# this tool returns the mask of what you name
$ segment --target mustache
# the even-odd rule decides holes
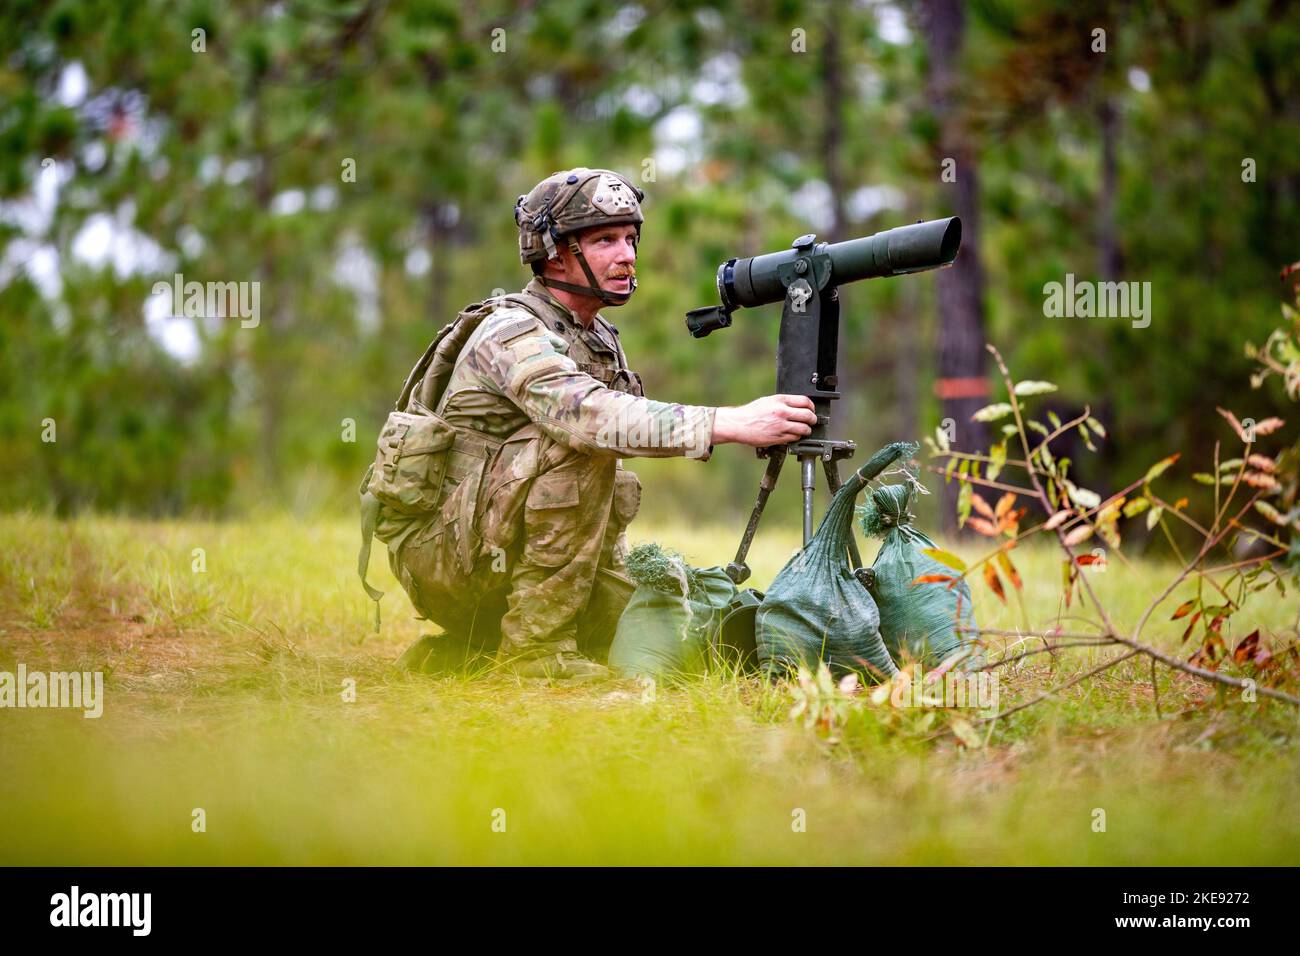
[[[607,273],[606,277],[611,279],[630,278],[635,276],[635,269],[621,269]]]

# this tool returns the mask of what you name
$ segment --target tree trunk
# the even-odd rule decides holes
[[[987,447],[987,428],[971,420],[971,415],[988,402],[983,304],[983,275],[979,252],[979,186],[977,160],[965,127],[963,114],[957,103],[958,62],[963,42],[964,16],[960,0],[924,0],[921,8],[929,50],[927,95],[939,129],[939,154],[935,169],[938,176],[946,159],[955,160],[955,179],[947,196],[953,205],[951,211],[961,218],[963,230],[961,250],[952,266],[939,271],[936,282],[939,316],[937,393],[941,400],[941,417],[954,423],[952,447],[964,451],[974,451]],[[959,485],[954,482],[942,485],[942,517],[944,532],[956,533],[955,503]]]

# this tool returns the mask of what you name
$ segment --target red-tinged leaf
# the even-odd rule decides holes
[[[1186,497],[1181,497],[1174,503],[1173,507],[1175,511],[1180,510],[1188,504],[1189,499]]]
[[[1006,551],[999,551],[997,555],[998,562],[1003,572],[1017,591],[1023,591],[1023,582],[1017,570],[1011,561]]]
[[[1257,628],[1239,642],[1233,653],[1233,658],[1236,663],[1244,663],[1254,660],[1259,644],[1259,629]]]
[[[1244,428],[1236,416],[1230,411],[1221,407],[1216,407],[1219,414],[1227,420],[1242,441],[1246,440],[1245,432]]]
[[[1255,468],[1268,473],[1274,473],[1276,469],[1276,462],[1272,459],[1262,454],[1253,454],[1247,457],[1247,464]]]
[[[995,510],[995,517],[1000,518],[1008,512],[1015,500],[1015,494],[1011,492],[1006,492],[998,501]]]
[[[946,582],[955,580],[954,576],[943,574],[929,574],[919,576],[912,580],[911,587],[918,584]]]
[[[999,576],[996,569],[992,563],[986,563],[984,566],[984,578],[987,585],[1002,602],[1004,605],[1008,602]]]
[[[1069,510],[1060,510],[1051,516],[1044,525],[1045,530],[1052,530],[1058,527],[1072,516],[1073,512]]]
[[[1194,666],[1201,667],[1208,670],[1216,670],[1216,665],[1215,658],[1212,647],[1208,646],[1201,646],[1194,654],[1189,657],[1188,662]]]
[[[1170,619],[1175,620],[1184,617],[1192,611],[1197,603],[1195,599],[1189,599],[1179,606]]]
[[[986,500],[978,493],[972,493],[971,502],[977,512],[985,517],[989,519],[994,519],[995,515],[993,510]]]
[[[1000,534],[999,529],[988,521],[978,517],[971,517],[968,521],[968,525],[979,533],[986,536],[996,537]]]
[[[1086,566],[1104,563],[1103,559],[1099,556],[1094,554],[1078,555],[1075,560],[1079,566]]]
[[[1257,437],[1262,436],[1266,436],[1284,427],[1285,421],[1277,417],[1269,417],[1258,423],[1254,427],[1254,432]]]
[[[1093,535],[1094,531],[1093,526],[1086,524],[1082,524],[1069,532],[1064,539],[1066,546],[1072,547],[1085,541]]]
[[[1243,481],[1252,487],[1272,490],[1280,487],[1279,482],[1272,475],[1260,472],[1247,472],[1244,476]]]
[[[1181,453],[1176,453],[1163,459],[1152,466],[1146,473],[1144,477],[1144,482],[1149,482],[1153,480],[1175,463],[1180,457]]]
[[[1180,640],[1180,644],[1185,643],[1191,634],[1198,620],[1201,616],[1202,612],[1198,610],[1192,616]]]
[[[1010,535],[1014,535],[1018,533],[1020,520],[1028,513],[1028,506],[1017,509],[1013,509],[1002,515],[999,521],[999,529]]]

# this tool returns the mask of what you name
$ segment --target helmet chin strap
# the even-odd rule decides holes
[[[586,286],[540,277],[541,283],[550,288],[556,288],[573,293],[598,298],[607,305],[621,305],[627,302],[637,287],[636,276],[630,277],[630,289],[624,293],[617,293],[601,288],[576,239],[571,235],[569,239],[569,247],[582,268],[590,284]]]

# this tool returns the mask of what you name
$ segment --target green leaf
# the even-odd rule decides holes
[[[950,729],[965,748],[970,749],[980,749],[984,743],[976,730],[966,719],[959,717],[951,717],[950,722]]]
[[[1027,380],[1016,383],[1014,387],[1014,394],[1018,396],[1026,396],[1040,394],[1057,391],[1057,386],[1051,382],[1043,381]]]
[[[960,488],[957,505],[959,524],[959,528],[963,527],[970,515],[972,504],[973,486],[968,482],[962,482]]]
[[[961,558],[949,552],[939,548],[930,548],[926,549],[922,549],[922,553],[947,566],[964,574],[967,570],[967,565]]]
[[[1049,410],[1047,416],[1054,430],[1059,430],[1062,424],[1060,419],[1053,411]]]
[[[1265,501],[1255,501],[1254,506],[1255,510],[1274,524],[1279,525],[1284,525],[1287,523],[1274,506]]]
[[[1163,512],[1163,506],[1156,506],[1149,511],[1147,517],[1147,527],[1149,531],[1153,529],[1160,520]]]
[[[1126,503],[1123,507],[1122,511],[1124,518],[1130,518],[1146,510],[1150,507],[1150,503],[1148,499],[1144,497],[1138,497]]]
[[[1013,409],[1011,405],[1007,403],[993,403],[982,408],[976,411],[971,417],[973,421],[984,422],[991,422],[996,421],[1012,413]]]
[[[991,481],[996,480],[1002,469],[1005,465],[1007,455],[1006,450],[1006,440],[990,448],[990,457],[992,460],[987,464],[986,473],[987,479]]]
[[[1100,495],[1088,489],[1078,487],[1069,482],[1065,482],[1067,489],[1072,500],[1086,509],[1091,509],[1097,507],[1101,501]]]
[[[1094,418],[1090,417],[1085,420],[1085,424],[1091,428],[1094,433],[1103,439],[1107,437],[1107,433],[1099,421]]]
[[[1017,429],[1015,425],[1007,424],[1000,427],[1003,435],[1008,437],[1017,434]]]
[[[1033,420],[1029,420],[1025,422],[1027,427],[1041,434],[1045,437],[1049,435],[1049,430],[1040,422]]]

